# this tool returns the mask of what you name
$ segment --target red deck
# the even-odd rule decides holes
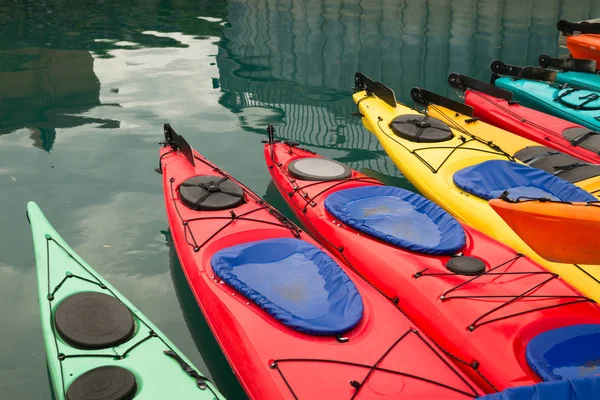
[[[288,328],[214,276],[211,266],[211,256],[221,249],[237,244],[271,238],[296,236],[318,246],[312,239],[245,187],[246,203],[232,210],[216,211],[193,211],[180,202],[177,189],[184,180],[197,175],[228,175],[194,151],[195,167],[181,154],[166,147],[160,151],[166,209],[174,244],[187,280],[210,327],[245,391],[253,399],[322,399],[335,400],[396,398],[411,399],[464,399],[476,396],[473,383],[453,365],[429,339],[416,330],[414,326],[391,302],[338,261],[357,287],[364,303],[364,314],[360,323],[345,335],[349,341],[343,344],[334,337],[311,336]]]
[[[335,255],[339,256],[389,297],[398,299],[399,306],[414,323],[443,348],[455,356],[457,364],[486,391],[536,383],[541,381],[528,366],[525,357],[525,347],[530,339],[539,333],[557,327],[580,323],[600,323],[600,309],[558,278],[527,258],[518,255],[511,249],[464,225],[468,242],[462,252],[483,259],[488,271],[478,277],[455,275],[444,266],[449,256],[424,255],[404,250],[364,235],[338,221],[325,210],[324,201],[329,194],[348,188],[381,184],[376,180],[354,171],[352,177],[345,181],[319,182],[294,179],[287,172],[287,163],[299,158],[320,156],[280,142],[273,145],[266,144],[264,149],[266,162],[274,182],[285,199],[306,228]]]
[[[559,118],[516,104],[510,104],[505,100],[468,89],[465,94],[465,103],[473,108],[474,116],[478,117],[483,121],[549,147],[591,163],[600,163],[600,154],[594,151],[586,149],[580,145],[576,146],[571,145],[569,140],[565,139],[562,134],[565,129],[574,128],[585,128],[575,123]]]

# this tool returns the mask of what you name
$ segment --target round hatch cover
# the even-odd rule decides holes
[[[446,267],[452,272],[456,274],[463,275],[474,276],[482,274],[485,270],[485,263],[480,259],[475,257],[467,256],[458,256],[452,258],[446,263]]]
[[[395,134],[404,139],[414,142],[431,143],[447,141],[453,138],[452,132],[448,125],[441,121],[425,115],[408,114],[396,117],[390,124],[390,127]]]
[[[137,390],[137,384],[134,374],[128,370],[117,366],[103,366],[86,372],[78,377],[69,387],[66,394],[67,400],[130,400],[134,398]]]
[[[106,294],[97,292],[81,292],[68,297],[59,304],[54,315],[56,328],[60,336],[67,342],[75,347],[83,349],[101,349],[115,346],[130,340],[136,327],[130,311],[125,305],[115,298]]]
[[[198,211],[213,211],[229,209],[237,207],[244,203],[244,192],[242,187],[235,182],[226,177],[220,176],[205,175],[192,177],[181,184],[179,188],[180,196],[181,201],[189,208]]]
[[[318,157],[310,157],[295,160],[289,163],[288,168],[291,175],[298,179],[313,181],[329,181],[346,179],[351,177],[352,171],[348,166],[330,159]]]

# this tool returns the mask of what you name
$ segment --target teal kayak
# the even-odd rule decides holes
[[[37,205],[31,201],[27,207],[27,215],[31,225],[37,269],[38,293],[42,326],[47,358],[47,364],[55,400],[78,400],[187,399],[210,400],[224,399],[209,380],[202,376],[189,360],[131,303],[75,253],[53,228]]]
[[[522,105],[577,123],[593,130],[600,130],[600,91],[596,91],[552,84],[547,82],[521,78],[516,78],[504,76],[500,77],[495,76],[493,83],[498,87],[510,91],[514,95],[513,99],[518,101]]]
[[[552,77],[554,82],[560,84],[566,84],[570,86],[588,90],[600,91],[600,75],[596,72],[597,64],[595,60],[576,59],[572,58],[564,59],[553,58],[546,54],[542,54],[538,60],[541,68],[547,68],[558,72]]]
[[[564,72],[559,72],[556,74],[556,78],[555,82],[559,84],[566,84],[573,87],[591,90],[600,92],[600,75],[583,72],[566,71]]]

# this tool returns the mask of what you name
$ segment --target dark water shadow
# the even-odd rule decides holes
[[[292,220],[295,224],[300,226],[300,221],[297,219],[292,210],[285,200],[281,195],[273,181],[269,181],[266,191],[265,195],[263,197],[265,201],[275,208],[281,212],[287,217]]]
[[[194,342],[213,378],[213,382],[225,397],[230,400],[247,400],[248,398],[234,374],[225,356],[221,350],[204,317],[187,282],[174,247],[170,241],[170,234],[167,233],[169,251],[170,267],[170,272],[179,304],[186,323],[187,327],[190,332]]]

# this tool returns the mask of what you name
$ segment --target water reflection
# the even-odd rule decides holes
[[[179,32],[191,35],[197,39],[220,35],[222,25],[214,22],[225,16],[226,1],[196,2],[181,0],[153,0],[141,2],[136,0],[96,2],[75,8],[59,1],[52,2],[6,1],[0,7],[0,94],[0,135],[17,131],[23,128],[29,129],[33,146],[49,151],[53,148],[58,130],[88,125],[98,128],[118,129],[121,125],[119,119],[92,116],[94,109],[102,105],[120,105],[112,101],[102,104],[100,98],[101,83],[95,73],[95,63],[100,59],[112,58],[114,50],[132,50],[146,48],[186,48],[186,44],[166,35],[148,35],[145,31]]]
[[[242,400],[247,399],[246,395],[234,374],[210,329],[200,309],[188,284],[171,241],[170,231],[161,231],[166,237],[169,248],[170,270],[171,276],[179,304],[185,320],[188,329],[192,335],[194,342],[204,361],[210,373],[212,380],[225,397],[229,399],[236,399]]]
[[[399,89],[399,98],[408,99],[407,89],[415,85],[423,85],[437,90],[445,89],[448,72],[456,71],[488,79],[490,60],[500,58],[519,63],[536,63],[540,53],[546,52],[554,56],[558,55],[556,23],[561,18],[583,19],[600,14],[600,3],[592,0],[574,2],[535,0],[389,0],[349,2],[342,0],[313,0],[302,2],[290,0],[273,0],[267,8],[261,0],[230,0],[227,17],[231,27],[224,30],[223,48],[238,67],[233,75],[247,81],[284,81],[303,86],[332,89],[337,92],[347,92],[355,71],[360,70]]]
[[[356,111],[350,96],[354,71],[360,70],[392,86],[401,100],[408,101],[408,90],[417,84],[442,93],[450,93],[445,80],[449,72],[463,72],[487,80],[490,61],[496,57],[515,64],[533,63],[541,51],[559,55],[555,22],[561,18],[576,20],[600,15],[598,0],[303,0],[108,0],[89,2],[6,0],[0,3],[0,171],[1,225],[5,228],[0,241],[0,321],[7,330],[4,341],[0,341],[0,384],[5,398],[48,398],[48,387],[27,382],[45,382],[46,374],[33,268],[30,232],[23,215],[27,200],[38,200],[53,223],[69,242],[165,331],[193,359],[198,360],[178,309],[166,267],[169,255],[157,233],[165,223],[161,184],[155,170],[162,123],[169,121],[201,152],[290,215],[277,191],[271,187],[258,140],[268,122],[276,125],[278,135],[299,141],[326,156],[332,157],[396,186],[410,187],[373,138],[350,113]],[[206,332],[193,326],[201,316],[193,299],[181,306],[200,349],[209,342],[206,363],[211,364],[217,347]],[[218,384],[227,392],[229,377],[211,366]],[[187,288],[184,280],[173,279],[176,286]]]
[[[47,48],[23,48],[0,52],[0,135],[24,128],[29,129],[34,146],[47,151],[51,150],[55,140],[57,129],[73,127],[93,123],[112,128],[120,126],[118,121],[88,118],[79,115],[99,105],[100,83],[93,70],[93,59],[90,53],[84,50],[66,50]]]
[[[302,2],[275,0],[266,5],[262,0],[230,0],[227,15],[230,26],[224,30],[217,59],[223,96],[220,101],[238,116],[242,129],[260,134],[267,123],[276,123],[280,136],[323,149],[345,149],[345,156],[340,159],[359,169],[367,168],[393,176],[400,176],[389,159],[382,154],[374,137],[363,130],[359,120],[350,116],[354,106],[349,99],[354,72],[359,70],[395,88],[398,99],[412,104],[409,99],[409,88],[418,85],[448,95],[453,95],[446,82],[448,74],[455,71],[488,80],[490,61],[499,58],[511,63],[536,63],[539,55],[545,52],[555,56],[564,52],[557,47],[556,21],[562,18],[583,19],[600,13],[600,3],[590,0],[578,2],[531,0],[399,0],[361,1],[355,3],[342,0],[313,0]]]

